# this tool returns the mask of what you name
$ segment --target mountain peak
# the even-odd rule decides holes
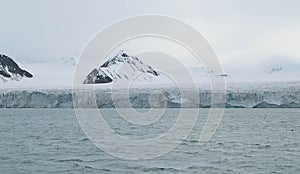
[[[156,71],[150,66],[145,64],[135,56],[133,56],[125,51],[124,50],[120,50],[114,57],[109,59],[102,64],[99,69],[95,68],[89,73],[84,81],[84,84],[105,83],[109,83],[118,80],[122,79],[126,79],[128,80],[139,74],[145,75],[146,76],[142,78],[146,81],[151,78],[160,74]]]
[[[119,57],[124,57],[124,58],[128,57],[132,57],[129,53],[122,49],[122,51],[121,49],[117,55]]]
[[[101,67],[108,67],[112,65],[117,64],[120,62],[125,63],[129,63],[134,61],[137,60],[140,62],[141,62],[137,57],[133,56],[124,50],[123,49],[119,51],[118,54],[117,54],[112,58],[108,59],[106,62],[101,65]]]
[[[20,80],[24,77],[27,77],[30,78],[34,76],[27,71],[22,69],[21,69],[17,63],[11,58],[5,55],[1,54],[0,55],[0,76],[5,82],[7,79],[16,80]]]

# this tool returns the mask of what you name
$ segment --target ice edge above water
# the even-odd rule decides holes
[[[30,90],[26,89],[12,90],[0,90],[0,108],[72,108],[74,103],[77,107],[90,108],[88,107],[109,108],[119,107],[126,108],[130,107],[137,108],[148,108],[152,107],[161,108],[178,108],[182,107],[189,108],[207,108],[211,107],[211,103],[212,95],[220,94],[220,92],[212,92],[208,89],[204,89],[196,91],[191,90],[187,88],[179,90],[176,88],[169,88],[145,88],[117,89],[111,90],[110,88],[100,89],[96,89],[93,91],[83,90],[61,89],[57,90],[53,89],[34,89]],[[241,88],[237,89],[231,88],[227,90],[225,96],[226,100],[225,107],[228,108],[300,108],[300,91],[298,85],[294,86],[290,86],[274,88],[268,86],[257,88]],[[220,107],[223,105],[220,102]]]

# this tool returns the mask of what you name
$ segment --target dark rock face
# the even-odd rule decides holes
[[[108,83],[112,82],[117,79],[130,79],[133,73],[131,72],[148,74],[153,76],[157,76],[161,75],[150,66],[145,64],[140,60],[136,57],[130,55],[123,50],[121,50],[117,55],[103,63],[98,69],[96,68],[91,71],[86,77],[86,78],[83,83],[86,84],[91,84]],[[127,71],[123,71],[119,69],[123,66],[127,67]]]
[[[14,62],[14,60],[5,55],[0,55],[0,76],[4,77],[5,78],[9,78],[16,79],[24,77],[32,78],[33,76],[32,74],[27,71],[20,68],[16,62]]]
[[[98,83],[109,83],[113,81],[109,76],[105,76],[103,77],[99,75],[97,75],[95,81],[96,85]]]

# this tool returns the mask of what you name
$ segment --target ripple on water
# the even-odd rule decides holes
[[[186,139],[173,151],[163,156],[149,160],[133,161],[124,160],[108,155],[91,143],[80,128],[72,109],[14,109],[0,110],[0,165],[1,173],[83,173],[148,173],[152,174],[159,173],[254,173],[299,173],[300,169],[299,128],[300,122],[299,109],[230,109],[226,110],[219,128],[210,141],[200,147],[197,140],[201,131],[199,127],[192,132],[190,137]],[[141,136],[148,134],[151,129],[140,131],[134,126],[118,127],[118,117],[114,117],[114,130],[124,135],[137,133]],[[160,129],[169,128],[169,126],[153,126],[153,128]],[[157,134],[166,130],[155,130]],[[166,120],[172,118],[171,114]],[[108,108],[105,113],[110,113]]]

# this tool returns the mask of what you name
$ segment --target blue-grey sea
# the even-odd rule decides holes
[[[226,109],[220,125],[213,137],[204,145],[200,146],[197,141],[201,132],[203,124],[206,119],[205,114],[209,109],[201,109],[198,120],[190,135],[178,146],[172,151],[159,157],[146,160],[126,160],[109,155],[94,145],[86,136],[80,127],[77,121],[74,110],[70,109],[0,109],[0,173],[6,174],[15,173],[25,174],[46,173],[111,173],[115,174],[126,173],[147,173],[151,174],[162,173],[170,174],[177,173],[291,173],[300,173],[300,109]],[[103,109],[105,118],[115,132],[131,139],[135,135],[139,138],[153,137],[169,129],[172,125],[179,109],[169,109],[162,121],[157,122],[158,126],[142,127],[128,126],[123,119],[119,118],[113,109]]]

